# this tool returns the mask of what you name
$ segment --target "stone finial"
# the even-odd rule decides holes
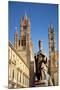
[[[39,50],[43,49],[42,48],[42,42],[43,41],[39,40]]]

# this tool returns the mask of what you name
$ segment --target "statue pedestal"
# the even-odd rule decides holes
[[[40,81],[35,81],[35,87],[44,87],[48,86],[48,81],[46,80],[38,80]]]

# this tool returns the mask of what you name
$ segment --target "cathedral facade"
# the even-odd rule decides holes
[[[30,21],[26,14],[25,15],[24,17],[20,19],[20,34],[19,36],[18,31],[16,27],[16,31],[14,35],[14,45],[12,45],[9,41],[9,46],[8,44],[9,48],[8,49],[9,53],[8,51],[9,57],[8,55],[9,63],[9,77],[7,78],[9,78],[8,82],[9,88],[13,88],[26,87],[30,87],[31,86],[30,81],[30,80],[32,76],[30,70],[32,61],[33,63],[33,68],[34,68],[34,59],[33,44],[31,39],[30,30]],[[34,69],[33,69],[33,73],[34,73]]]
[[[51,24],[48,30],[48,34],[49,48],[49,61],[46,54],[45,53],[44,49],[43,49],[41,40],[39,40],[39,50],[36,54],[36,55],[34,54],[33,47],[33,43],[31,39],[31,37],[30,30],[31,32],[30,25],[30,19],[27,17],[26,12],[23,18],[21,16],[20,21],[20,31],[18,34],[18,30],[16,27],[16,31],[14,35],[14,44],[12,44],[9,40],[8,47],[8,68],[9,66],[8,75],[8,84],[9,88],[13,88],[28,87],[32,87],[49,86],[58,85],[58,65],[57,61],[58,57],[58,54],[55,49],[55,35],[54,28]]]

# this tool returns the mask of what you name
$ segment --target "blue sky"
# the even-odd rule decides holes
[[[56,50],[58,46],[58,5],[54,4],[44,4],[38,3],[40,4],[32,3],[28,3],[18,2],[14,2],[10,1],[9,4],[8,9],[9,7],[8,11],[9,19],[8,23],[9,22],[8,26],[9,28],[9,39],[13,44],[14,38],[14,34],[16,30],[15,29],[16,26],[18,29],[19,34],[20,32],[20,19],[22,16],[23,18],[25,14],[25,10],[29,19],[30,17],[31,27],[31,37],[33,41],[34,47],[35,50],[38,51],[38,40],[42,40],[43,42],[43,47],[46,53],[48,54],[48,28],[51,23],[52,23],[55,29],[55,34],[56,38],[55,36],[56,40]]]

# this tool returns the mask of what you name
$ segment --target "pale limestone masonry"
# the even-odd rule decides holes
[[[31,65],[30,64],[32,60],[34,63],[34,59],[33,44],[31,39],[30,30],[30,21],[28,17],[27,19],[26,13],[23,19],[22,17],[20,20],[20,35],[18,35],[18,31],[16,27],[16,31],[14,35],[14,45],[13,45],[9,42],[8,48],[8,52],[9,56],[8,55],[9,63],[9,77],[7,78],[9,78],[8,82],[9,88],[15,88],[26,87],[30,87],[30,82],[31,84],[30,79],[31,76],[32,78],[32,74],[30,72],[30,67]],[[34,69],[34,66],[33,67]],[[33,72],[34,74],[34,71]]]
[[[8,75],[9,75],[8,84],[9,88],[16,88],[25,87],[29,87],[29,76],[30,78],[29,73],[29,68],[22,58],[17,52],[15,48],[14,48],[10,42],[9,41],[8,51],[8,55],[9,59],[8,57],[9,62],[8,60],[9,65],[8,63],[9,68]]]

